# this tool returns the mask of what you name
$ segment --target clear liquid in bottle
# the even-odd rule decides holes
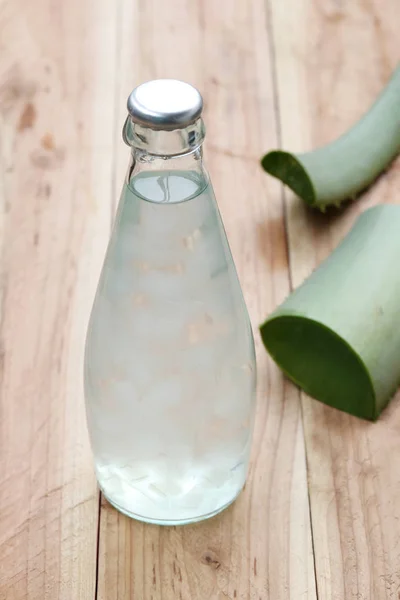
[[[255,360],[252,333],[238,279],[212,189],[204,169],[131,170],[124,188],[102,271],[88,330],[85,363],[85,388],[88,422],[99,485],[110,502],[121,511],[140,520],[164,524],[179,524],[203,519],[216,514],[235,499],[244,485],[248,466],[255,402]]]

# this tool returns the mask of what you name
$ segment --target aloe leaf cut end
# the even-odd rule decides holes
[[[374,389],[366,367],[360,357],[343,338],[321,323],[300,315],[281,315],[268,321],[259,328],[263,342],[273,359],[289,378],[309,395],[328,405],[358,417],[374,421],[377,417]]]
[[[294,154],[279,150],[273,150],[265,155],[261,161],[262,167],[266,172],[282,181],[285,184],[296,194],[306,202],[310,206],[315,206],[316,200],[316,194],[310,176],[305,168]]]

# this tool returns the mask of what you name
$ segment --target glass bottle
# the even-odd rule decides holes
[[[98,482],[108,501],[122,512],[140,520],[162,524],[180,524],[201,520],[216,514],[232,502],[243,487],[247,473],[254,415],[256,370],[253,336],[242,293],[212,188],[202,162],[202,144],[205,132],[201,117],[202,99],[198,91],[189,84],[175,80],[156,80],[142,84],[133,91],[128,100],[129,114],[123,130],[124,141],[131,147],[131,159],[99,282],[87,334],[85,358],[85,391],[88,423]]]

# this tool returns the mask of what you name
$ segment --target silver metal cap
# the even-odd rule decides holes
[[[152,129],[165,130],[181,129],[193,123],[200,117],[203,106],[202,96],[196,88],[189,84],[182,81],[171,79],[159,79],[144,83],[135,88],[130,95],[127,103],[128,111],[133,122]]]

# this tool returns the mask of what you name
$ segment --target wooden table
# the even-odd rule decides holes
[[[323,0],[0,0],[0,251],[1,255],[0,346],[0,600],[24,600],[377,600],[400,599],[400,398],[393,401],[378,424],[369,424],[337,412],[309,399],[283,378],[260,345],[257,324],[333,249],[363,209],[378,202],[399,202],[400,161],[363,197],[338,215],[323,216],[306,211],[300,202],[260,170],[259,159],[266,150],[279,146],[302,151],[333,139],[363,113],[383,86],[399,58],[400,1],[358,0],[351,2]],[[98,497],[85,425],[82,385],[83,346],[87,321],[128,157],[121,135],[127,95],[136,83],[155,77],[178,77],[196,84],[204,94],[207,129],[206,156],[256,333],[259,371],[258,410],[250,476],[244,493],[231,509],[209,522],[181,528],[146,526],[123,517]]]

